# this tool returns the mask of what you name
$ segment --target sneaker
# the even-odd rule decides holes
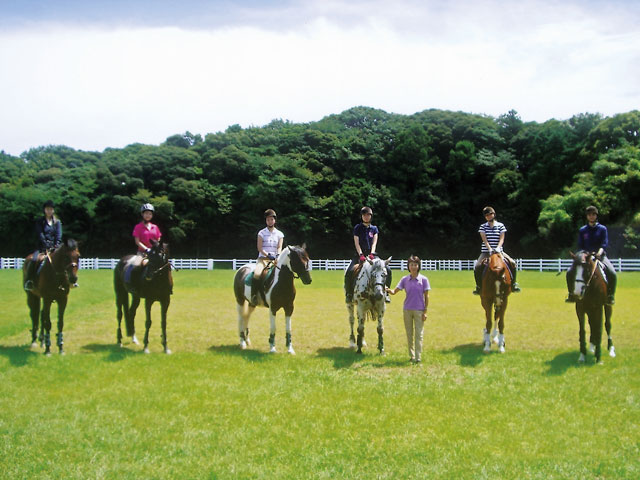
[[[472,295],[479,295],[481,294],[481,290],[479,286],[478,288],[477,285],[475,289],[472,293],[474,294]]]
[[[514,283],[512,286],[512,292],[517,293],[521,292],[521,289],[518,283]]]
[[[615,304],[615,300],[613,295],[608,295],[606,303],[607,305],[611,306]]]
[[[565,300],[565,303],[575,303],[575,302],[580,299],[574,294],[570,292]]]
[[[30,291],[34,289],[34,284],[32,280],[27,280],[24,285],[24,290],[29,292]]]
[[[385,302],[387,303],[391,303],[391,299],[389,293],[385,292]]]

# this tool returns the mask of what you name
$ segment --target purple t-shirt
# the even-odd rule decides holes
[[[399,282],[396,288],[405,290],[406,294],[403,310],[425,310],[424,293],[425,291],[430,290],[430,286],[428,278],[419,273],[415,279],[408,275],[404,276]]]

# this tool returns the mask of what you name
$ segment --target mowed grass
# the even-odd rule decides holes
[[[518,276],[524,292],[511,296],[506,318],[507,353],[483,355],[481,343],[484,315],[478,298],[471,295],[473,281],[471,272],[425,272],[433,285],[422,366],[409,365],[402,317],[402,293],[393,298],[385,319],[386,357],[377,356],[375,324],[366,324],[369,347],[362,357],[347,348],[349,329],[343,300],[341,272],[314,271],[311,286],[296,281],[298,297],[293,318],[293,343],[298,355],[268,354],[269,321],[266,309],[257,310],[251,321],[252,349],[241,352],[237,346],[237,318],[231,286],[233,271],[215,271],[181,271],[174,273],[175,291],[169,311],[168,336],[173,355],[164,355],[160,344],[159,305],[154,305],[150,356],[127,340],[123,349],[115,346],[116,324],[111,271],[80,271],[80,287],[72,292],[65,320],[65,356],[44,357],[41,349],[29,349],[29,322],[19,271],[0,271],[0,477],[5,478],[490,478],[640,478],[640,329],[638,318],[640,274],[621,273],[613,321],[617,358],[604,357],[604,365],[595,365],[591,355],[585,365],[578,365],[578,326],[572,306],[564,303],[564,277],[549,273],[523,272]],[[284,317],[278,314],[277,347],[284,353]],[[136,324],[140,340],[144,332],[144,310],[140,307]],[[394,270],[394,285],[403,274]]]

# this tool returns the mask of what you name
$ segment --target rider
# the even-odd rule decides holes
[[[353,299],[353,292],[355,279],[353,274],[353,270],[356,264],[363,263],[367,257],[372,260],[377,256],[376,249],[379,236],[379,231],[377,226],[371,224],[372,214],[372,209],[367,206],[363,206],[360,212],[362,222],[354,226],[353,233],[353,240],[356,251],[356,253],[345,273],[344,284],[346,303],[351,303]],[[392,277],[390,268],[387,265],[387,277],[385,282],[387,287],[391,286]],[[385,300],[388,304],[390,300],[388,293],[385,293]]]
[[[36,272],[36,267],[38,256],[41,251],[48,252],[56,249],[62,243],[62,226],[60,220],[54,215],[54,202],[48,199],[43,205],[43,209],[44,215],[36,221],[35,227],[38,244],[33,254],[32,259],[28,266],[27,273],[27,279],[24,285],[24,290],[29,291],[34,288],[34,281],[45,262],[42,262]]]
[[[476,287],[472,294],[476,295],[480,295],[481,289],[483,266],[483,261],[487,258],[494,252],[502,253],[504,259],[508,261],[510,265],[510,271],[512,275],[512,284],[511,288],[514,293],[522,291],[516,281],[516,276],[517,270],[515,262],[503,249],[503,244],[505,239],[506,227],[502,223],[497,221],[495,211],[491,206],[486,206],[483,210],[483,215],[487,221],[479,227],[478,231],[482,240],[481,253],[477,260],[474,272]]]
[[[615,305],[615,295],[617,280],[617,276],[614,268],[607,256],[605,250],[608,245],[608,231],[606,227],[598,222],[598,209],[594,206],[588,206],[585,211],[587,220],[587,224],[580,228],[578,236],[578,249],[588,252],[595,253],[595,257],[601,262],[604,268],[607,279],[607,305]],[[567,272],[567,285],[569,292],[566,302],[575,302],[578,298],[572,293],[576,274],[573,264]]]
[[[135,243],[138,248],[137,254],[143,256],[149,252],[152,245],[151,240],[160,241],[162,235],[160,230],[156,225],[151,222],[154,214],[154,207],[151,203],[146,203],[141,206],[140,211],[143,220],[135,226],[132,234],[134,238]]]
[[[272,209],[267,209],[264,213],[266,227],[259,231],[257,235],[257,243],[258,257],[252,280],[251,291],[251,305],[258,305],[258,295],[260,279],[265,267],[271,262],[274,262],[282,251],[284,238],[284,234],[275,227],[277,216],[276,212]]]

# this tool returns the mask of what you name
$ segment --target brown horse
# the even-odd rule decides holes
[[[37,345],[36,341],[38,337],[38,325],[40,319],[40,344],[45,346],[45,355],[50,355],[51,339],[50,341],[51,321],[50,315],[51,305],[54,300],[58,305],[57,344],[60,354],[64,354],[63,341],[64,314],[67,304],[70,288],[77,285],[77,279],[78,263],[80,255],[77,244],[74,239],[66,239],[54,252],[48,252],[35,260],[32,255],[27,256],[23,265],[23,285],[26,280],[29,264],[33,261],[37,262],[36,269],[42,264],[39,275],[34,283],[34,288],[27,292],[27,302],[32,323],[32,348]]]
[[[116,300],[118,325],[117,334],[117,343],[122,347],[122,338],[121,323],[124,311],[126,330],[127,335],[132,337],[132,343],[138,343],[135,333],[135,317],[141,298],[145,298],[146,326],[144,340],[144,353],[148,353],[149,333],[151,325],[151,307],[155,301],[159,301],[161,305],[161,315],[162,345],[166,354],[170,354],[171,350],[167,347],[167,313],[170,303],[173,286],[169,256],[168,245],[159,243],[152,240],[152,247],[146,258],[138,255],[131,255],[123,257],[118,263],[114,271],[114,287]],[[129,307],[129,292],[133,296]]]
[[[275,353],[276,313],[282,308],[285,314],[286,345],[288,353],[295,354],[291,339],[291,317],[293,312],[296,293],[294,278],[300,278],[303,284],[307,285],[312,282],[310,271],[311,263],[304,246],[287,246],[281,253],[274,268],[273,280],[266,285],[261,286],[260,305],[269,308],[270,320],[270,334],[269,339],[270,353]],[[253,271],[255,264],[248,264],[241,267],[237,272],[234,278],[234,291],[237,304],[238,320],[238,331],[240,339],[240,346],[243,350],[250,344],[249,335],[249,318],[256,307],[250,304],[251,292],[251,282],[247,278]]]
[[[504,259],[500,253],[494,251],[486,262],[485,268],[482,279],[481,303],[485,311],[486,319],[486,323],[484,331],[484,352],[489,354],[491,346],[492,311],[495,310],[495,324],[493,334],[493,340],[497,343],[501,353],[505,353],[504,328],[504,318],[508,301],[508,297],[511,292],[512,276],[510,271]]]
[[[586,347],[585,314],[588,318],[590,333],[590,341],[596,362],[601,363],[601,349],[603,314],[604,310],[605,326],[608,337],[608,349],[610,357],[615,357],[615,348],[612,341],[611,328],[612,306],[606,305],[607,295],[607,286],[602,269],[592,253],[581,251],[576,254],[571,253],[573,260],[573,268],[576,274],[573,293],[578,298],[575,308],[579,323],[580,363],[585,362],[587,351]]]

